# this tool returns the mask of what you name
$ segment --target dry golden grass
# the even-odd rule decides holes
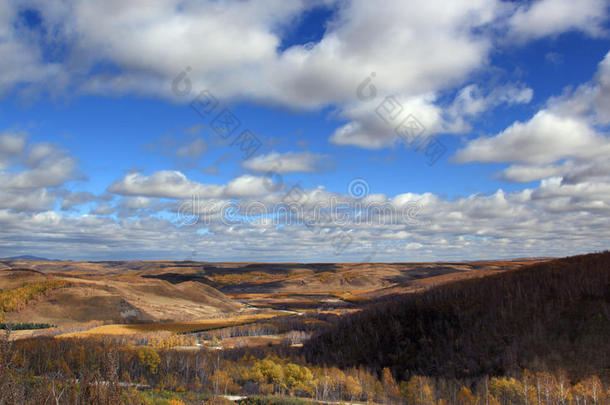
[[[346,291],[348,292],[337,292],[333,294],[336,297],[344,301],[354,303],[360,303],[367,302],[371,300],[369,297],[356,295],[352,292]]]
[[[234,299],[255,299],[274,298],[279,299],[283,298],[306,297],[310,296],[314,297],[318,297],[326,295],[331,296],[337,296],[345,294],[352,295],[376,290],[372,289],[364,289],[345,291],[341,291],[335,289],[324,292],[315,291],[317,292],[301,291],[286,291],[266,293],[238,293],[228,292],[224,295]]]
[[[89,330],[70,333],[57,336],[58,338],[75,337],[89,337],[99,335],[127,335],[141,333],[165,331],[175,333],[186,333],[227,327],[241,325],[254,322],[260,320],[270,319],[283,314],[279,312],[267,312],[263,313],[246,315],[240,315],[228,318],[206,319],[188,322],[174,322],[158,323],[136,324],[112,324],[96,327]]]
[[[59,279],[70,283],[70,287],[54,290],[14,312],[8,314],[7,321],[15,323],[30,322],[42,322],[61,326],[97,320],[108,323],[145,322],[189,321],[200,319],[215,318],[222,314],[231,315],[242,309],[242,304],[227,297],[217,290],[205,284],[190,281],[174,284],[163,280],[133,276],[83,276],[75,277],[70,274],[62,276],[37,274],[42,280]],[[5,270],[0,275],[0,290],[10,283],[14,284],[24,280],[28,282],[33,280],[29,273],[13,271],[9,274]]]
[[[281,344],[285,337],[281,335],[259,335],[257,336],[249,336],[235,337],[225,338],[220,341],[216,346],[220,346],[224,349],[230,349],[240,347],[261,347],[271,345],[277,345]]]

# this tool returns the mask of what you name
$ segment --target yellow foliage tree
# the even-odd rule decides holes
[[[138,358],[142,365],[148,368],[149,372],[152,374],[157,374],[159,365],[161,360],[156,350],[150,347],[145,346],[141,346],[137,348]]]
[[[345,391],[346,395],[350,397],[350,400],[355,401],[353,400],[359,399],[362,393],[362,388],[358,379],[352,376],[347,376],[345,380]]]
[[[401,389],[401,395],[406,398],[409,404],[426,405],[433,405],[435,402],[434,395],[428,377],[414,376],[407,382],[402,384]]]
[[[464,386],[463,385],[457,396],[457,405],[477,405],[477,399],[470,389]]]
[[[386,367],[382,371],[382,376],[381,381],[386,397],[393,399],[400,397],[400,391],[399,386],[392,375],[390,369]]]

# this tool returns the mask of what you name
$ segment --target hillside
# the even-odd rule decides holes
[[[406,379],[412,373],[432,376],[455,377],[473,377],[485,374],[500,375],[524,368],[566,369],[573,375],[603,372],[608,378],[610,358],[610,252],[554,260],[489,276],[446,284],[421,293],[390,297],[383,303],[346,317],[310,340],[305,348],[308,358],[315,363],[324,363],[343,367],[365,365],[379,369],[389,366],[396,375]]]
[[[5,292],[50,281],[60,281],[67,284],[34,299],[16,311],[6,312],[5,317],[7,322],[38,322],[63,325],[95,320],[104,321],[151,321],[200,319],[240,310],[243,306],[208,285],[191,281],[175,284],[156,279],[146,279],[135,276],[87,276],[62,273],[41,273],[34,270],[0,270],[0,289]]]

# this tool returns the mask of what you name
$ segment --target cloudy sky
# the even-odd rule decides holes
[[[240,261],[407,261],[490,259],[531,256],[559,256],[608,249],[610,235],[610,0],[543,0],[525,1],[475,0],[388,0],[380,3],[363,0],[160,0],[156,1],[12,0],[0,1],[0,257],[27,254],[64,259],[176,259]]]

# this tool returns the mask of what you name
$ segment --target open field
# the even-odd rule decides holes
[[[165,331],[173,333],[187,333],[241,325],[267,319],[271,319],[279,315],[279,313],[260,313],[249,315],[240,315],[233,317],[218,319],[206,319],[188,322],[163,322],[143,324],[112,324],[96,327],[89,330],[70,333],[59,335],[59,337],[86,337],[98,335],[128,335],[133,334]]]

